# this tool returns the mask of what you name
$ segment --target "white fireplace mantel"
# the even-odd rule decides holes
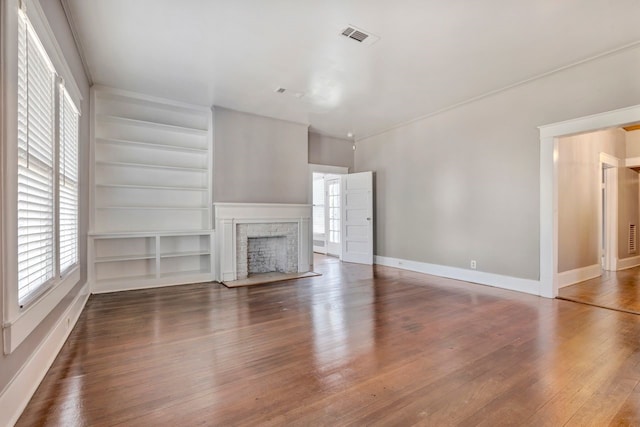
[[[257,223],[271,223],[292,222],[298,225],[298,272],[302,273],[310,271],[312,267],[312,245],[310,224],[312,207],[308,204],[281,204],[259,203],[214,203],[216,230],[216,269],[218,281],[232,281],[237,279],[236,258],[236,234],[238,224]]]

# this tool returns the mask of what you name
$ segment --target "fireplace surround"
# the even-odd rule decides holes
[[[216,240],[216,269],[218,281],[228,281],[241,280],[253,273],[268,272],[260,270],[278,271],[285,273],[305,273],[311,270],[312,251],[310,222],[311,218],[311,205],[292,204],[215,203]],[[256,261],[255,271],[250,271],[249,252],[250,239],[266,239],[259,242],[253,242],[257,249],[265,259]],[[277,249],[278,254],[270,253]]]

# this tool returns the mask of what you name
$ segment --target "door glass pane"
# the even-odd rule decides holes
[[[328,200],[329,226],[329,241],[332,243],[340,243],[340,180],[338,179],[327,181],[328,189]]]

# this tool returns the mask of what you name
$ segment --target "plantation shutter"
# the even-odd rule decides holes
[[[52,65],[37,37],[24,16],[19,18],[18,63],[18,192],[17,196],[18,224],[18,299],[21,304],[54,277],[54,143],[55,73]]]
[[[60,106],[59,125],[60,129],[59,178],[59,207],[60,271],[64,272],[70,267],[76,264],[78,260],[78,241],[77,237],[78,227],[78,127],[79,115],[67,91],[62,87],[60,91]]]

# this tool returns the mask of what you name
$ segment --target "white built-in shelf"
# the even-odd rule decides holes
[[[209,209],[202,207],[190,207],[182,206],[178,207],[156,206],[100,206],[95,209],[106,210],[153,210],[176,211],[205,211]]]
[[[97,263],[101,263],[114,262],[125,261],[140,260],[155,259],[157,255],[153,254],[141,254],[139,255],[122,255],[116,256],[96,257],[94,261]]]
[[[202,251],[184,252],[164,253],[159,256],[162,258],[174,258],[179,257],[200,256],[206,256],[210,255],[210,253],[207,249],[207,251]]]
[[[127,125],[142,126],[152,128],[160,129],[171,132],[184,133],[206,136],[208,132],[206,129],[201,129],[174,125],[144,120],[135,119],[112,115],[97,115],[96,119],[101,122],[109,122]]]
[[[92,123],[91,212],[89,240],[90,264],[88,273],[98,292],[208,281],[214,277],[211,184],[213,121],[211,109],[98,86],[92,89]]]
[[[209,151],[205,148],[189,147],[177,145],[173,145],[158,143],[136,141],[110,138],[96,138],[96,142],[100,144],[107,144],[140,147],[156,150],[164,150],[182,152],[205,153]]]
[[[208,188],[198,187],[174,186],[161,186],[143,185],[121,184],[96,184],[96,187],[113,188],[131,189],[154,190],[184,191],[202,191],[200,192],[208,191]]]
[[[98,232],[90,232],[87,234],[91,237],[102,239],[110,239],[108,238],[119,239],[141,237],[156,237],[195,236],[209,236],[214,230],[203,229],[201,230],[181,230],[151,231],[120,232],[110,232],[106,233]]]
[[[195,167],[174,166],[168,165],[163,165],[144,163],[123,162],[107,161],[96,161],[96,164],[101,165],[124,167],[149,168],[153,169],[172,170],[191,171],[203,173],[209,172],[207,168]]]

